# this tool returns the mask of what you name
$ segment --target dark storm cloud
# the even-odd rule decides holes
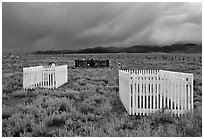
[[[3,51],[30,51],[52,49],[50,48],[59,49],[75,49],[98,46],[99,45],[104,45],[125,46],[143,43],[148,44],[169,44],[181,41],[201,41],[202,27],[202,10],[201,3],[3,3],[2,9],[3,45]]]

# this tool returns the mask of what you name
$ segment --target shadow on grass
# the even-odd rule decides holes
[[[117,96],[117,97],[112,99],[110,103],[112,107],[111,113],[112,112],[114,112],[118,114],[123,114],[125,111],[126,113],[126,111],[121,101],[120,100],[119,96]]]

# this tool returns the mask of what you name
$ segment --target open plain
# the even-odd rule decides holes
[[[202,136],[202,69],[201,54],[179,54],[173,53],[169,54],[165,53],[135,53],[125,54],[78,54],[56,55],[38,55],[26,54],[12,57],[8,55],[3,56],[2,61],[2,136],[30,136],[34,137],[45,136],[55,136],[59,137],[64,136],[104,136],[102,137],[111,136],[172,136]],[[194,74],[194,112],[193,117],[190,113],[184,117],[175,117],[167,113],[157,112],[148,116],[129,116],[119,98],[119,90],[118,71],[120,68],[135,69],[160,69]],[[42,65],[46,65],[52,61],[56,62],[56,65],[62,65],[66,64],[69,66],[68,71],[68,82],[57,89],[51,90],[47,89],[23,90],[23,67],[28,67]],[[68,61],[83,58],[88,59],[106,59],[110,60],[110,68],[76,68]],[[122,67],[118,67],[120,62]]]

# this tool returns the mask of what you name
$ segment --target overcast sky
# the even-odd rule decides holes
[[[30,3],[12,3],[3,3],[2,8],[2,44],[3,52],[22,52],[53,49],[55,50],[66,49],[77,49],[100,46],[129,46],[138,44],[165,45],[181,42],[189,41],[202,42],[202,3],[141,3],[137,2],[133,3]]]

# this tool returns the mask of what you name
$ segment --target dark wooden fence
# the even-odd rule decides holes
[[[104,67],[109,67],[109,60],[96,60],[92,59],[90,60],[75,60],[75,67],[89,67],[93,68]]]

